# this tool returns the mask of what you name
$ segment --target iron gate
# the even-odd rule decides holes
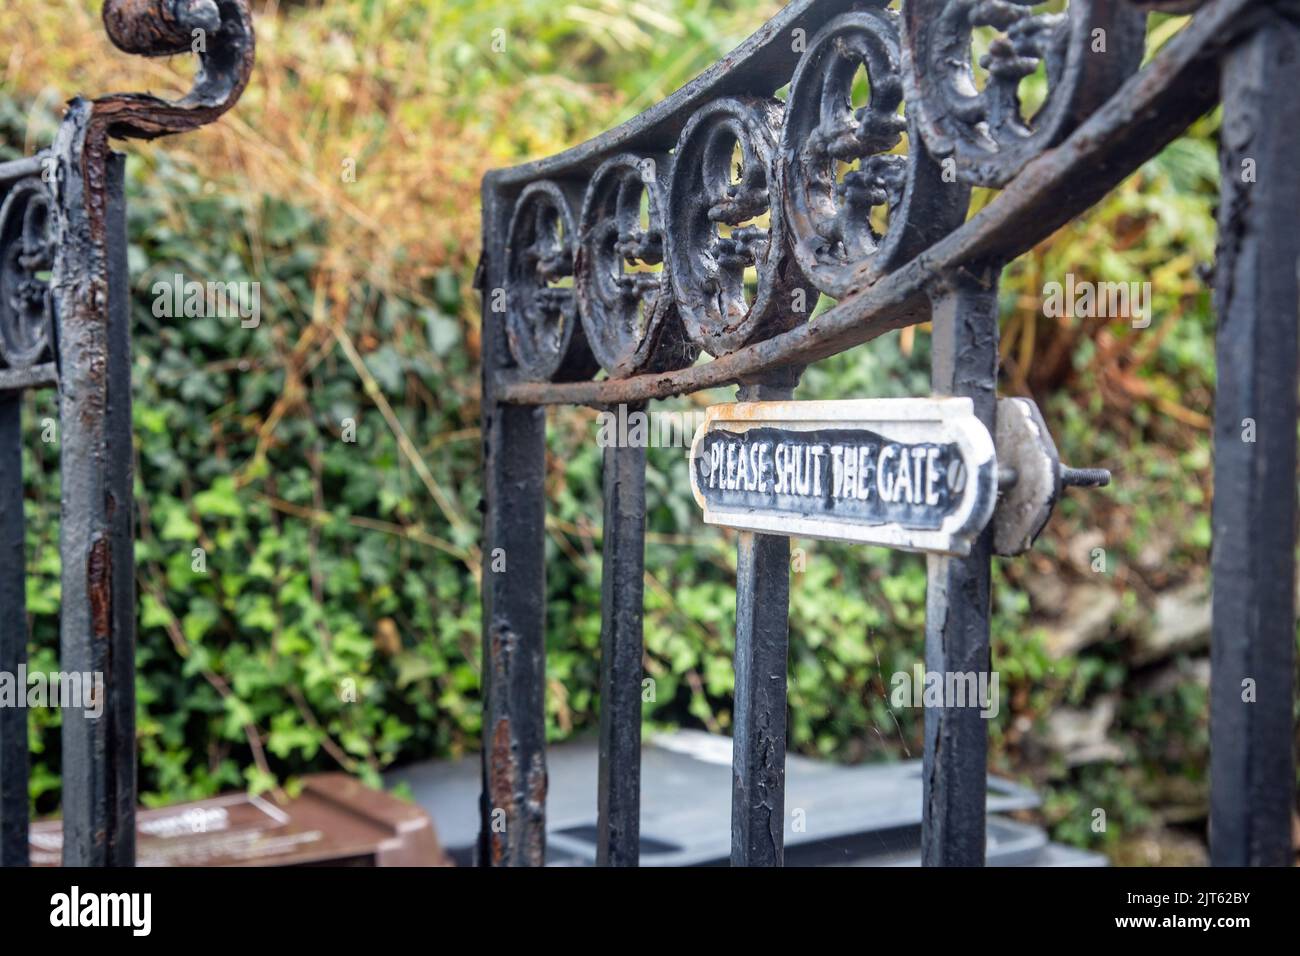
[[[1062,14],[997,0],[904,0],[900,16],[881,1],[797,0],[698,79],[625,125],[553,158],[488,175],[483,185],[484,726],[481,862],[541,864],[545,822],[543,480],[547,404],[642,408],[655,399],[736,383],[740,400],[789,399],[806,365],[910,324],[933,322],[933,391],[967,398],[990,431],[996,414],[997,284],[1000,268],[1091,205],[1215,104],[1223,103],[1220,248],[1214,283],[1219,323],[1215,456],[1211,850],[1215,864],[1289,864],[1293,763],[1297,254],[1299,129],[1287,113],[1300,73],[1296,4],[1290,0],[1072,0]],[[236,102],[250,75],[254,41],[245,0],[107,0],[103,16],[112,41],[127,52],[162,56],[204,47],[194,89],[175,104],[135,93],[72,102],[51,149],[0,168],[0,671],[18,671],[26,650],[19,402],[23,389],[59,389],[63,667],[105,674],[105,720],[64,714],[64,863],[109,865],[133,862],[135,785],[130,400],[122,162],[108,138],[151,138],[207,124]],[[742,531],[738,559],[732,863],[778,865],[782,858],[789,538]],[[645,449],[606,449],[598,857],[611,866],[637,863]],[[975,708],[926,709],[923,856],[927,864],[983,863],[986,731]],[[926,666],[989,668],[990,539],[986,530],[967,557],[930,556]],[[27,860],[27,750],[23,711],[0,707],[0,863]],[[1199,8],[1193,20],[1140,71],[1146,8]],[[1018,81],[1044,64],[1051,92],[1031,122],[1020,118]],[[1001,31],[988,53],[984,90],[968,85],[970,32],[982,26]],[[871,102],[851,111],[846,87],[860,65],[869,73]],[[1001,190],[976,216],[965,219],[971,185]],[[1246,677],[1258,683],[1258,701],[1244,707],[1237,689]],[[1250,417],[1263,440],[1241,443],[1237,423]],[[808,323],[818,292],[838,303]],[[833,163],[859,161],[857,174],[837,180]],[[888,227],[872,229],[870,210],[887,210]],[[906,130],[910,152],[893,151]],[[622,265],[663,264],[659,273]]]
[[[1217,103],[1223,107],[1219,254],[1214,281],[1218,325],[1213,568],[1211,853],[1215,865],[1292,863],[1297,300],[1300,129],[1289,101],[1300,82],[1297,4],[1259,0],[1070,0],[1067,6],[1019,0],[902,0],[795,0],[718,64],[632,121],[548,159],[490,173],[482,183],[484,544],[483,595],[483,776],[480,863],[540,866],[545,850],[544,472],[546,405],[642,409],[653,400],[735,383],[739,402],[790,398],[805,366],[897,329],[931,321],[933,392],[971,398],[977,417],[994,433],[998,360],[998,281],[1001,268],[1086,210]],[[779,866],[783,851],[789,538],[742,530],[738,541],[731,863]],[[608,866],[638,863],[645,449],[637,447],[605,448],[597,859]],[[923,860],[927,865],[981,865],[985,856],[986,728],[975,706],[925,709]],[[925,666],[936,672],[989,670],[991,530],[985,529],[967,557],[929,556]],[[1147,12],[1196,9],[1194,18],[1143,67]],[[1022,114],[1020,80],[1045,69],[1049,95],[1030,120]],[[983,88],[972,80],[971,36],[991,29]],[[868,72],[870,101],[854,110],[849,89],[859,66]],[[968,221],[971,186],[999,191]],[[1243,444],[1238,427],[1248,417],[1266,439]],[[1246,678],[1257,682],[1258,701],[1244,705],[1239,689]],[[808,322],[819,292],[838,302]],[[887,211],[887,226],[873,228],[871,211]],[[857,162],[857,170],[838,178],[836,164]]]

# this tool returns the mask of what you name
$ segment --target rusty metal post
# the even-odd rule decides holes
[[[48,273],[52,265],[53,243],[52,198],[44,175],[46,156],[40,155],[0,164],[0,269],[6,294],[0,304],[0,673],[18,676],[26,665],[28,633],[25,593],[25,543],[22,417],[23,391],[54,384],[54,363],[50,360],[51,314]],[[0,866],[23,866],[29,863],[28,791],[29,787],[28,716],[26,707],[0,707]],[[24,693],[21,679],[15,681],[19,694]]]
[[[0,304],[0,455],[0,474],[6,476],[0,518],[0,665],[17,667],[24,655],[21,459],[8,458],[18,448],[18,391],[55,383],[59,386],[61,497],[61,667],[80,696],[62,705],[63,861],[65,865],[132,865],[135,853],[135,799],[134,586],[130,331],[123,157],[110,151],[110,138],[150,139],[194,129],[216,119],[235,104],[252,74],[254,40],[247,0],[179,4],[166,0],[104,0],[103,21],[111,41],[124,51],[152,56],[197,52],[201,65],[189,94],[173,102],[146,94],[122,93],[70,101],[52,150],[37,157],[0,164],[0,181],[21,181],[7,191],[2,218],[6,301]],[[0,723],[0,844],[4,862],[26,860],[26,721],[21,708]],[[21,224],[13,199],[23,196]]]
[[[789,611],[790,539],[785,536],[740,532],[738,538],[736,613],[734,717],[731,866],[782,866],[784,860],[785,776]],[[738,401],[790,400],[802,369],[790,369],[769,377],[771,382],[743,385],[738,392]]]
[[[1218,312],[1213,521],[1213,619],[1211,689],[1211,862],[1218,866],[1293,865],[1292,818],[1295,811],[1294,737],[1297,406],[1297,318],[1300,188],[1296,159],[1300,154],[1300,129],[1294,119],[1294,93],[1300,86],[1300,34],[1295,24],[1275,14],[1224,57],[1222,73],[1223,121],[1219,251],[1215,275],[1215,305]]]
[[[602,605],[600,719],[598,781],[597,864],[604,866],[636,866],[639,861],[641,731],[641,678],[642,672],[646,448],[639,444],[615,444],[604,449],[604,541],[602,551]],[[644,404],[628,407],[627,415],[645,411]]]
[[[965,705],[924,709],[923,806],[922,859],[925,866],[983,866],[985,859],[987,728],[977,702],[967,701]],[[994,435],[999,341],[996,270],[979,275],[963,272],[942,277],[933,295],[932,386],[936,394],[970,397],[977,417]],[[926,671],[944,676],[955,672],[982,674],[991,670],[989,638],[992,538],[992,525],[976,540],[968,557],[927,556]]]
[[[26,663],[27,627],[25,599],[25,564],[22,463],[21,392],[0,392],[0,673],[18,674]],[[28,713],[24,707],[0,707],[0,866],[26,866],[29,860],[28,837]]]
[[[134,582],[131,453],[131,397],[123,159],[89,137],[93,104],[77,99],[70,106],[54,146],[59,168],[55,192],[61,231],[52,277],[60,375],[61,575],[60,659],[63,670],[81,675],[87,706],[65,708],[62,715],[64,864],[72,867],[134,864],[135,808]]]
[[[479,864],[490,866],[539,866],[544,863],[546,774],[545,751],[545,409],[538,407],[503,405],[495,400],[495,377],[508,362],[505,322],[504,238],[510,208],[486,182],[483,191],[484,242],[480,288],[483,295],[483,460],[484,470],[482,620],[483,778]]]

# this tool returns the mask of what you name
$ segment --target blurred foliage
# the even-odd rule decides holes
[[[755,30],[779,5],[692,0],[504,3],[479,0],[337,0],[327,3],[257,3],[258,69],[241,105],[213,128],[155,144],[131,144],[128,179],[134,309],[140,782],[147,803],[291,783],[301,773],[341,766],[373,781],[392,763],[476,749],[478,733],[478,320],[469,282],[477,247],[477,183],[485,168],[544,155],[606,129],[662,98]],[[1199,267],[1213,260],[1217,119],[1207,117],[1098,206],[1007,268],[1002,293],[1004,393],[1036,396],[1068,462],[1115,469],[1110,490],[1069,495],[1033,554],[997,564],[993,636],[1004,706],[992,726],[991,766],[1045,789],[1044,815],[1059,839],[1106,848],[1162,820],[1162,779],[1185,781],[1204,804],[1206,687],[1191,674],[1172,694],[1145,694],[1127,649],[1146,626],[1156,591],[1203,575],[1208,561],[1209,425],[1213,386],[1213,323]],[[890,676],[922,659],[926,562],[920,557],[820,542],[794,542],[805,558],[791,589],[790,749],[847,762],[921,755],[921,715],[889,707]],[[649,452],[645,671],[657,684],[649,723],[729,730],[735,571],[734,535],[703,525],[688,493],[683,450],[661,448]],[[549,732],[554,741],[595,728],[599,631],[600,461],[594,413],[570,408],[550,417],[547,536]],[[51,140],[58,100],[74,90],[183,89],[188,63],[123,57],[103,40],[94,0],[9,0],[0,23],[0,45],[12,52],[0,75],[1,159],[23,154]],[[39,440],[40,421],[55,415],[52,395],[28,399],[29,604],[33,666],[54,667],[58,600],[56,447]],[[798,398],[901,396],[928,392],[928,333],[912,328],[808,369]],[[1041,286],[1072,271],[1079,280],[1152,281],[1153,325],[1043,316]],[[174,276],[261,283],[262,322],[154,318],[151,287]],[[1053,656],[1044,635],[1062,608],[1042,582],[1112,587],[1123,599],[1103,638],[1077,655]],[[1119,694],[1115,727],[1125,758],[1070,767],[1046,742],[1050,714]],[[42,813],[58,807],[57,712],[33,713],[33,800]],[[1102,575],[1071,553],[1080,539],[1098,541],[1110,558]],[[733,397],[725,389],[662,403],[682,411]],[[1157,18],[1152,42],[1163,42],[1180,21]],[[1091,829],[1095,807],[1107,808],[1106,832]]]

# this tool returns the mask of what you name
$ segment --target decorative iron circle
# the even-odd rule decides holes
[[[881,276],[961,224],[970,194],[965,184],[945,180],[917,133],[899,113],[903,101],[897,16],[887,9],[865,9],[838,16],[815,35],[793,73],[781,143],[779,173],[794,255],[804,274],[824,293],[839,298]],[[858,68],[867,72],[869,102],[855,110],[851,97]],[[871,223],[872,209],[886,207],[889,223],[881,233]],[[893,153],[908,131],[908,154]],[[857,162],[858,168],[839,173],[840,167]]]
[[[53,215],[49,193],[39,179],[32,177],[17,182],[11,187],[0,206],[0,358],[9,368],[25,368],[35,365],[47,356],[51,340],[52,314],[48,273],[54,264]]]
[[[581,215],[575,281],[580,316],[592,354],[611,377],[622,377],[644,371],[676,370],[692,364],[699,352],[688,340],[673,299],[671,280],[665,267],[657,271],[645,267],[664,264],[664,210],[666,185],[657,160],[623,153],[601,164],[588,186]]]
[[[816,290],[803,278],[788,251],[781,202],[771,202],[777,139],[780,131],[782,105],[779,101],[749,98],[723,98],[704,105],[691,116],[678,139],[669,187],[666,259],[678,310],[689,336],[710,354],[722,355],[805,322],[816,303]],[[752,291],[747,288],[746,269],[755,273]],[[733,155],[740,153],[733,171]]]
[[[567,198],[556,183],[544,180],[530,183],[521,193],[515,205],[508,232],[506,250],[506,328],[509,350],[520,369],[531,379],[563,381],[587,379],[596,369],[580,325],[572,283],[574,260],[575,227]]]
[[[1003,187],[1032,159],[1059,142],[1112,95],[1141,62],[1145,38],[1145,13],[1123,0],[1070,0],[1065,12],[1034,12],[1034,8],[1047,5],[1037,0],[912,0],[904,6],[903,74],[907,102],[932,154],[955,161],[955,174],[968,184]],[[1041,69],[1046,74],[1047,96],[1031,118],[1023,116],[1020,82]],[[978,64],[987,72],[987,83],[980,89],[972,65],[971,45],[975,31],[986,26],[999,32]]]

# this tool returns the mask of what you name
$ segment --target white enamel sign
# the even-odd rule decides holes
[[[966,397],[805,402],[794,401],[742,403],[712,406],[693,440],[690,467],[693,495],[704,510],[704,522],[744,530],[881,545],[897,549],[963,555],[992,517],[998,490],[994,442]]]

